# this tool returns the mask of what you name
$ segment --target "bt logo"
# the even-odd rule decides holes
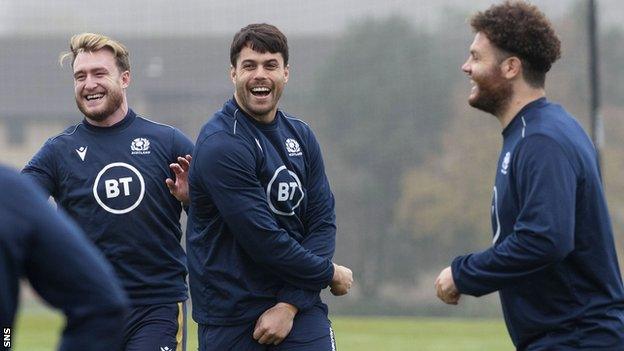
[[[145,190],[145,183],[143,178],[139,171],[134,167],[128,164],[121,162],[116,162],[106,166],[98,173],[93,186],[93,194],[98,204],[106,211],[115,214],[124,214],[129,212],[136,208],[141,202],[144,196]]]
[[[296,173],[287,169],[286,166],[280,166],[275,172],[266,189],[267,199],[269,206],[274,213],[281,215],[290,216],[294,215],[294,211],[300,204],[304,197],[304,191],[300,181]]]

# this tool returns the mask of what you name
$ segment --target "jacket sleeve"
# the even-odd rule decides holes
[[[128,303],[126,296],[108,264],[100,252],[86,239],[84,235],[67,217],[53,209],[37,188],[26,179],[16,179],[12,187],[12,201],[15,205],[12,210],[17,218],[23,218],[19,221],[25,224],[23,230],[28,231],[27,248],[28,253],[24,262],[24,272],[33,287],[41,297],[53,306],[62,310],[66,317],[66,323],[61,342],[60,350],[113,350],[120,346],[123,323]]]
[[[333,275],[333,266],[330,260],[319,256],[304,248],[284,230],[279,227],[272,214],[266,200],[266,194],[256,174],[256,160],[252,144],[224,132],[212,135],[197,145],[195,164],[203,188],[207,190],[224,221],[237,241],[248,255],[256,262],[265,266],[284,281],[301,288],[312,290],[320,290],[327,286]]]
[[[304,220],[307,234],[301,243],[304,248],[321,257],[331,260],[334,254],[336,230],[335,203],[325,171],[320,146],[310,130],[307,144],[309,157],[308,170],[308,186],[306,194],[309,198]],[[277,294],[278,301],[292,304],[300,310],[305,310],[311,307],[320,300],[319,296],[320,290],[311,290],[301,289],[287,283]]]
[[[520,282],[528,276],[562,260],[574,249],[574,231],[577,176],[568,158],[559,144],[546,136],[536,135],[525,138],[518,146],[513,163],[514,178],[512,184],[516,189],[519,212],[512,232],[501,241],[483,252],[457,257],[452,263],[453,278],[459,291],[464,294],[479,296],[493,292]]]

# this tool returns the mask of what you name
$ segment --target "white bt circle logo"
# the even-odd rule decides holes
[[[294,215],[294,211],[300,204],[304,197],[304,191],[301,182],[296,173],[287,169],[286,166],[282,165],[275,172],[266,189],[267,201],[271,210],[275,213],[281,215],[290,216]]]
[[[139,171],[131,165],[121,162],[116,162],[106,166],[98,173],[93,186],[93,194],[96,201],[102,208],[111,213],[116,214],[124,214],[129,212],[136,208],[141,202],[144,196],[145,190],[145,183],[143,178]]]

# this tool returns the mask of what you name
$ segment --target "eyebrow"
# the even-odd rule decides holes
[[[261,64],[274,63],[278,63],[280,62],[276,59],[272,58],[265,61],[259,61],[251,59],[246,59],[241,62],[241,64],[248,63],[257,63]]]

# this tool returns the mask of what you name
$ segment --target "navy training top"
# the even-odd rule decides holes
[[[518,349],[551,349],[624,350],[624,289],[615,249],[612,231],[595,150],[590,140],[577,121],[560,106],[541,98],[525,106],[503,131],[503,145],[496,174],[492,205],[493,246],[483,252],[457,257],[452,264],[453,277],[460,293],[479,296],[499,290],[506,323],[513,342]]]
[[[189,278],[193,307],[193,317],[199,324],[230,325],[251,321],[278,302],[288,302],[303,310],[322,303],[318,293],[330,283],[333,275],[332,259],[335,247],[335,222],[334,199],[325,173],[319,145],[308,125],[278,110],[274,122],[267,124],[259,123],[244,113],[232,98],[203,127],[198,137],[189,176],[190,197],[189,220],[187,230],[187,248],[189,264]]]
[[[40,184],[79,225],[112,264],[133,305],[146,305],[184,301],[187,297],[185,254],[180,244],[181,237],[180,216],[183,205],[169,192],[164,179],[175,177],[168,164],[177,162],[177,157],[192,153],[193,143],[177,129],[148,120],[129,110],[124,119],[111,127],[97,127],[85,121],[70,127],[59,135],[48,140],[22,171]]]
[[[26,277],[37,293],[53,306],[62,310],[66,317],[66,323],[59,349],[65,351],[81,351],[85,350],[102,351],[117,350],[121,345],[122,328],[128,301],[110,266],[74,224],[61,213],[57,213],[47,202],[45,197],[36,186],[14,171],[0,166],[0,183],[3,189],[0,200],[0,329],[12,328],[18,303],[20,277]],[[3,338],[2,349],[13,349],[14,336],[9,346]]]

